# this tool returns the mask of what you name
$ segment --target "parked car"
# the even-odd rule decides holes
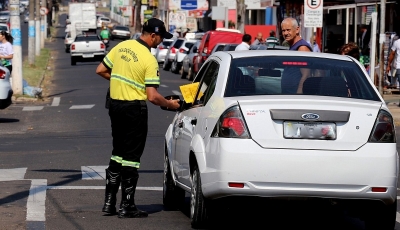
[[[10,106],[12,102],[11,97],[12,99],[13,92],[10,82],[10,73],[8,69],[2,66],[0,66],[0,109],[4,109]]]
[[[199,40],[197,40],[193,46],[190,49],[188,53],[184,58],[182,62],[181,73],[181,77],[182,79],[186,78],[191,81],[193,80],[193,76],[194,76],[192,69],[193,63],[194,58],[197,56],[198,48],[201,41]]]
[[[102,26],[106,26],[111,23],[111,19],[107,17],[100,16],[99,18],[98,16],[97,23],[97,28],[101,28]]]
[[[360,216],[367,229],[393,229],[396,221],[397,190],[399,163],[396,147],[396,137],[393,118],[385,102],[362,65],[352,57],[323,53],[260,50],[237,52],[216,52],[207,59],[194,80],[199,85],[194,92],[193,102],[183,101],[166,132],[165,138],[163,202],[167,206],[179,205],[175,201],[184,199],[186,191],[190,193],[190,216],[192,227],[202,227],[210,216],[223,212],[228,205],[236,205],[235,199],[239,197],[265,197],[279,202],[283,199],[300,198],[304,200],[323,199]],[[309,77],[301,84],[302,74],[306,70]],[[259,70],[251,75],[246,75],[248,68]],[[212,204],[229,199],[224,206]]]
[[[196,41],[194,40],[185,40],[181,47],[179,49],[175,56],[174,60],[172,62],[170,72],[177,73],[180,71],[184,57],[188,54],[190,48],[194,45]]]
[[[172,39],[164,39],[163,42],[158,45],[156,49],[155,56],[159,64],[165,61],[165,57],[167,53],[170,46],[174,40]]]
[[[82,34],[76,36],[73,43],[70,46],[71,61],[71,65],[76,65],[77,62],[98,61],[102,61],[106,54],[106,46],[98,35],[94,34]]]
[[[64,42],[65,46],[65,52],[68,53],[70,52],[70,45],[74,42],[74,38],[72,37],[70,32],[67,32],[65,36]]]
[[[141,35],[141,33],[136,33],[132,35],[131,39],[134,40],[140,37]]]
[[[0,11],[0,23],[9,23],[10,21],[10,11]]]
[[[216,44],[211,52],[212,55],[214,52],[221,51],[235,51],[235,48],[240,44],[238,43],[220,43]]]
[[[119,38],[125,40],[130,39],[131,36],[129,27],[125,26],[117,25],[115,25],[112,30],[110,39],[113,40],[116,38]]]
[[[196,75],[202,65],[211,53],[211,52],[216,44],[221,43],[236,43],[240,44],[242,41],[243,34],[235,32],[231,32],[237,30],[223,31],[217,30],[213,30],[205,33],[202,37],[201,43],[198,49],[198,53],[197,57],[194,62],[194,66],[193,70]]]
[[[4,23],[0,23],[0,31],[7,31],[5,32],[10,33],[10,29],[8,24]]]
[[[169,70],[172,62],[175,58],[176,53],[177,53],[183,44],[185,40],[184,38],[175,38],[168,50],[166,55],[165,58],[163,65],[163,69],[165,70]]]

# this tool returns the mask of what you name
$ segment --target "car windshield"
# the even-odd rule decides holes
[[[8,12],[0,12],[0,16],[8,16],[11,14]]]
[[[129,31],[129,28],[125,27],[122,27],[119,26],[115,27],[115,30],[120,30]]]
[[[0,31],[8,31],[8,30],[7,26],[4,26],[0,25]]]
[[[75,42],[86,41],[98,41],[101,40],[97,37],[99,36],[77,36],[75,40]]]
[[[310,57],[271,56],[269,57],[250,57],[233,59],[230,67],[227,85],[225,91],[225,97],[260,95],[294,95],[296,94],[353,98],[380,101],[378,96],[369,83],[361,68],[355,62],[324,58]],[[301,81],[304,81],[302,87],[299,87]]]

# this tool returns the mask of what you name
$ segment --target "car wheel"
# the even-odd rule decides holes
[[[368,205],[368,209],[369,213],[367,215],[365,219],[365,225],[366,229],[370,229],[393,230],[395,226],[396,221],[397,205],[397,198],[392,204],[386,205],[382,203],[377,203],[370,205]]]
[[[201,183],[200,173],[197,165],[195,165],[192,175],[192,185],[190,197],[190,210],[191,226],[194,228],[201,228],[205,226],[206,224],[207,217],[206,212],[206,204],[205,199],[203,196],[202,190]]]
[[[167,58],[165,58],[165,60],[163,64],[163,70],[164,70],[168,71],[170,68],[170,63],[169,63]]]
[[[177,60],[174,60],[171,65],[171,72],[177,74],[179,70],[179,64],[175,61]]]
[[[164,166],[163,187],[163,204],[168,207],[171,208],[179,208],[182,203],[183,205],[185,196],[185,191],[179,187],[175,186],[172,176],[170,168],[169,160],[167,155],[165,155],[164,162]]]
[[[185,79],[187,75],[187,74],[184,70],[183,66],[182,66],[180,71],[181,75],[181,79]]]
[[[76,65],[76,59],[73,57],[71,57],[71,65]]]

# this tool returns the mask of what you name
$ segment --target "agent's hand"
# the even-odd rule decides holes
[[[179,101],[181,100],[177,99],[175,100],[169,100],[168,103],[168,107],[166,108],[175,110],[178,109],[180,106]]]
[[[386,69],[386,72],[389,73],[391,69],[390,65],[388,65]]]

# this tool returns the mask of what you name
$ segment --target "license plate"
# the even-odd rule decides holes
[[[92,58],[95,56],[92,54],[83,54],[83,58]]]
[[[122,36],[126,36],[126,34],[122,33],[117,33],[117,35]]]
[[[336,124],[331,122],[308,122],[288,121],[283,122],[284,132],[284,138],[289,139],[308,139],[331,140],[335,140],[337,137],[336,128]]]

